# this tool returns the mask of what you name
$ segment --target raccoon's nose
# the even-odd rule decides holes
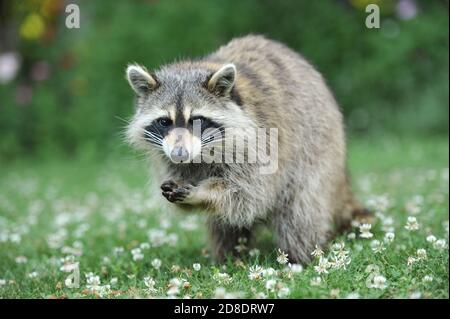
[[[172,161],[176,163],[180,163],[187,162],[189,159],[189,154],[186,148],[179,146],[175,146],[171,152],[170,157]]]

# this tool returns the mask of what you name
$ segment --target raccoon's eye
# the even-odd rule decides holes
[[[161,118],[157,120],[159,125],[163,127],[167,127],[172,125],[172,120],[169,118]]]

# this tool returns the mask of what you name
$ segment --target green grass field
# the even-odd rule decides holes
[[[243,258],[216,265],[208,255],[202,214],[179,214],[159,206],[165,199],[158,194],[154,199],[147,189],[148,176],[145,162],[137,158],[114,156],[105,161],[69,160],[39,161],[30,158],[0,166],[0,298],[155,298],[166,297],[193,298],[228,297],[255,298],[448,298],[448,237],[449,199],[448,138],[420,139],[371,138],[351,141],[349,149],[349,162],[355,189],[362,201],[378,213],[378,221],[369,231],[355,227],[352,233],[343,235],[310,265],[303,267],[279,263],[277,249],[269,232],[262,229],[256,240],[239,246],[243,253]],[[79,287],[69,287],[76,274],[79,269]]]

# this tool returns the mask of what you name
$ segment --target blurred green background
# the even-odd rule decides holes
[[[380,137],[387,136],[448,136],[449,64],[448,1],[378,0],[323,0],[319,1],[281,0],[238,0],[234,1],[204,0],[63,1],[59,0],[32,0],[16,1],[0,0],[0,160],[6,161],[29,156],[103,156],[116,152],[128,152],[121,137],[125,121],[133,112],[133,95],[124,78],[126,64],[135,60],[151,69],[176,59],[201,56],[210,52],[234,37],[252,33],[259,33],[283,42],[301,53],[323,73],[345,114],[349,138],[360,136]],[[81,26],[78,30],[65,28],[65,6],[69,3],[78,3],[81,15]],[[367,29],[365,7],[369,3],[377,3],[381,8],[381,29]]]

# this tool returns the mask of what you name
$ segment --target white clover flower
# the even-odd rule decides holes
[[[79,265],[79,262],[69,262],[64,264],[60,267],[60,271],[65,272],[73,272],[74,270],[78,269]]]
[[[83,248],[81,243],[79,242],[75,242],[73,246],[74,247],[66,246],[65,246],[61,248],[61,252],[64,254],[69,254],[77,256],[81,256],[83,253]]]
[[[181,267],[178,265],[172,265],[170,271],[174,273],[180,272],[181,271]]]
[[[386,249],[383,245],[379,240],[372,240],[370,244],[371,248],[374,253],[380,253]]]
[[[89,273],[85,273],[85,275],[86,279],[87,279],[91,278],[95,276],[93,272],[87,272]]]
[[[317,286],[321,285],[322,281],[321,277],[319,276],[315,276],[317,277],[312,278],[310,282],[310,285],[313,286]]]
[[[405,225],[405,229],[407,229],[409,231],[414,231],[418,230],[420,226],[418,222],[417,223],[417,218],[412,216],[409,216],[407,219],[407,224]]]
[[[144,284],[147,288],[148,293],[151,294],[156,293],[157,291],[155,288],[156,283],[154,279],[151,277],[147,277],[149,276],[145,277],[144,278]]]
[[[322,249],[317,245],[316,244],[315,248],[311,254],[313,257],[318,258],[322,257],[324,253]]]
[[[287,287],[282,287],[278,290],[277,295],[280,298],[285,298],[289,296],[290,294],[290,289]]]
[[[378,196],[373,196],[370,198],[369,198],[367,202],[367,206],[372,208],[377,211],[381,212],[385,212],[390,206],[390,201],[387,195],[380,195]]]
[[[140,248],[139,251],[134,251],[136,252],[132,254],[133,260],[135,261],[139,261],[143,259],[144,257],[144,255],[140,252]]]
[[[445,221],[443,221],[442,224],[443,227],[445,232],[446,232],[447,238],[449,235],[449,221],[447,220]]]
[[[373,273],[378,274],[380,270],[379,266],[375,264],[371,264],[367,266],[365,270],[366,273]]]
[[[166,293],[169,297],[173,297],[178,295],[180,292],[180,290],[178,286],[170,286],[167,291]]]
[[[424,281],[422,282],[431,282],[435,279],[430,275],[425,275],[427,276],[424,276],[422,280]]]
[[[18,256],[15,258],[15,262],[19,264],[23,264],[27,263],[28,259],[27,257],[23,256]]]
[[[198,223],[198,216],[196,215],[188,215],[183,221],[179,223],[179,227],[184,230],[191,231],[197,230],[199,226]]]
[[[168,288],[168,289],[166,293],[169,297],[173,297],[177,296],[180,292],[180,287],[183,283],[183,281],[178,278],[173,278],[169,281]],[[149,282],[150,284],[153,282]]]
[[[422,260],[427,258],[427,254],[426,250],[422,248],[423,249],[418,249],[416,252],[417,256],[419,260]]]
[[[219,299],[225,299],[227,295],[226,289],[223,287],[217,287],[214,292],[214,298]]]
[[[4,279],[0,279],[0,286],[2,286],[6,285],[6,280]]]
[[[144,255],[141,250],[140,248],[135,248],[131,250],[131,255],[133,256],[133,260],[136,261],[138,261],[144,259]]]
[[[221,284],[228,284],[232,282],[232,277],[231,277],[226,273],[220,273],[220,272],[213,275],[213,279]]]
[[[407,265],[410,266],[411,266],[418,261],[415,257],[410,257],[412,256],[408,257],[407,261]]]
[[[437,239],[434,235],[430,235],[426,237],[426,241],[430,243],[435,243]]]
[[[214,292],[214,298],[217,299],[234,299],[241,298],[243,294],[242,292],[227,292],[225,288],[223,287],[218,287]]]
[[[256,248],[254,248],[249,251],[249,255],[252,257],[256,257],[256,256],[260,255],[260,250]]]
[[[258,265],[256,265],[249,268],[249,273],[248,278],[251,280],[257,280],[262,278],[263,272],[263,268]]]
[[[160,259],[156,258],[152,260],[151,264],[154,268],[158,270],[161,267],[162,263]]]
[[[265,284],[265,288],[269,291],[273,292],[275,290],[276,284],[277,283],[275,279],[271,279],[267,280]]]
[[[288,263],[288,254],[287,254],[283,251],[280,249],[278,249],[278,254],[277,259],[276,259],[279,264],[284,264]]]
[[[350,232],[347,236],[347,239],[350,240],[354,240],[356,238],[356,234],[354,232]]]
[[[269,268],[263,269],[262,273],[263,277],[268,278],[266,277],[270,277],[277,276],[278,274],[277,270],[273,269],[275,268],[270,267]]]
[[[335,269],[344,269],[345,271],[347,264],[348,266],[351,262],[351,258],[346,254],[342,254],[338,255],[334,254],[336,255],[331,256],[330,267],[334,268]]]
[[[415,215],[419,214],[422,208],[423,202],[423,197],[420,195],[416,195],[410,200],[406,203],[405,208],[407,212],[413,215]]]
[[[96,276],[91,273],[89,273],[85,276],[87,276],[87,283],[86,288],[92,292],[97,292],[101,290],[101,284],[99,276]]]
[[[8,233],[5,233],[0,231],[0,242],[2,243],[7,242],[9,237]]]
[[[57,232],[58,233],[48,235],[46,239],[47,239],[47,243],[50,248],[54,249],[58,249],[62,247],[67,237],[68,233],[66,229],[62,228]]]
[[[234,247],[237,252],[240,253],[246,250],[247,250],[247,238],[243,237],[239,237],[241,238],[238,238],[238,245],[237,245]]]
[[[332,247],[330,261],[329,266],[335,269],[346,269],[346,266],[351,263],[351,259],[349,256],[350,251],[346,250],[345,249],[345,244],[343,242],[332,245]],[[320,267],[320,263],[319,261],[319,265]]]
[[[382,231],[386,233],[393,233],[395,232],[395,228],[392,226],[384,226],[384,224],[381,228]]]
[[[290,270],[294,273],[301,273],[303,270],[303,266],[300,264],[289,264],[288,266]]]
[[[66,287],[73,287],[74,283],[72,280],[72,279],[70,276],[66,278],[64,282]]]
[[[334,251],[342,251],[345,247],[345,243],[343,242],[339,242],[341,243],[335,243],[331,246],[331,250]]]
[[[267,299],[267,295],[263,292],[259,292],[255,294],[255,299]]]
[[[372,286],[369,288],[380,289],[384,289],[387,287],[386,283],[387,281],[385,277],[381,275],[375,275],[373,278]]]
[[[368,239],[373,237],[373,235],[370,231],[372,227],[372,225],[370,224],[363,224],[359,226],[359,229],[360,233],[359,237],[362,238]]]
[[[28,274],[29,279],[30,278],[33,279],[38,277],[39,275],[39,273],[35,271]]]
[[[389,244],[393,242],[395,238],[395,233],[391,232],[387,232],[384,237],[384,239],[383,239],[386,244]]]
[[[139,247],[143,250],[148,249],[150,248],[150,244],[146,242],[142,242],[144,243],[141,243]]]
[[[150,229],[148,233],[148,235],[149,241],[152,247],[158,247],[163,245],[167,243],[167,236],[168,236],[165,230],[161,229]]]
[[[169,286],[181,286],[183,282],[181,279],[174,277],[176,278],[172,278],[169,282]]]
[[[331,249],[332,248],[331,252],[333,256],[332,255],[332,259],[336,260],[337,259],[345,260],[348,258],[349,252],[348,250],[345,250],[345,243],[343,242],[339,243],[337,243],[333,245],[332,245]]]
[[[139,228],[143,229],[147,227],[147,221],[145,219],[141,219],[139,220],[138,220],[137,224],[138,228]]]
[[[422,293],[419,291],[414,291],[416,292],[412,292],[409,296],[409,299],[420,299],[422,297]]]
[[[11,235],[10,233],[9,240],[13,243],[20,243],[21,241],[21,235],[17,233],[12,233]]]
[[[196,271],[200,271],[201,269],[201,264],[197,263],[194,263],[193,265],[193,269]]]
[[[356,220],[352,220],[351,222],[351,226],[354,228],[356,228],[360,227],[361,223],[360,221],[355,219]]]
[[[388,232],[390,232],[393,228],[394,223],[394,219],[393,218],[389,216],[390,217],[383,216],[382,220],[381,218],[382,227],[383,231]]]
[[[442,172],[441,173],[441,177],[444,182],[448,184],[449,180],[449,168],[444,168]]]
[[[360,299],[360,297],[359,293],[355,292],[353,292],[349,293],[346,297],[346,299]]]
[[[178,235],[175,233],[171,233],[169,234],[168,234],[166,242],[169,246],[175,247],[177,245],[178,241]]]
[[[101,296],[99,297],[103,297],[109,294],[110,294],[111,290],[110,292],[110,285],[104,285],[99,287],[98,294]]]
[[[118,278],[117,277],[113,277],[112,279],[111,277],[110,284],[112,285],[116,285],[118,282]]]
[[[434,248],[439,249],[437,250],[442,250],[446,249],[447,245],[446,240],[444,239],[441,239],[437,240],[434,244]]]
[[[319,262],[317,266],[314,266],[315,271],[319,274],[325,273],[326,274],[328,273],[328,269],[332,266],[331,265],[327,258],[321,257],[320,256]]]
[[[124,252],[124,248],[122,247],[114,247],[113,249],[113,253],[114,255],[118,255]]]
[[[340,293],[340,290],[335,288],[333,289],[331,289],[330,292],[330,296],[334,298],[338,298]]]
[[[160,227],[164,229],[167,229],[171,227],[171,221],[168,219],[163,217],[162,219],[161,217],[160,223]]]

